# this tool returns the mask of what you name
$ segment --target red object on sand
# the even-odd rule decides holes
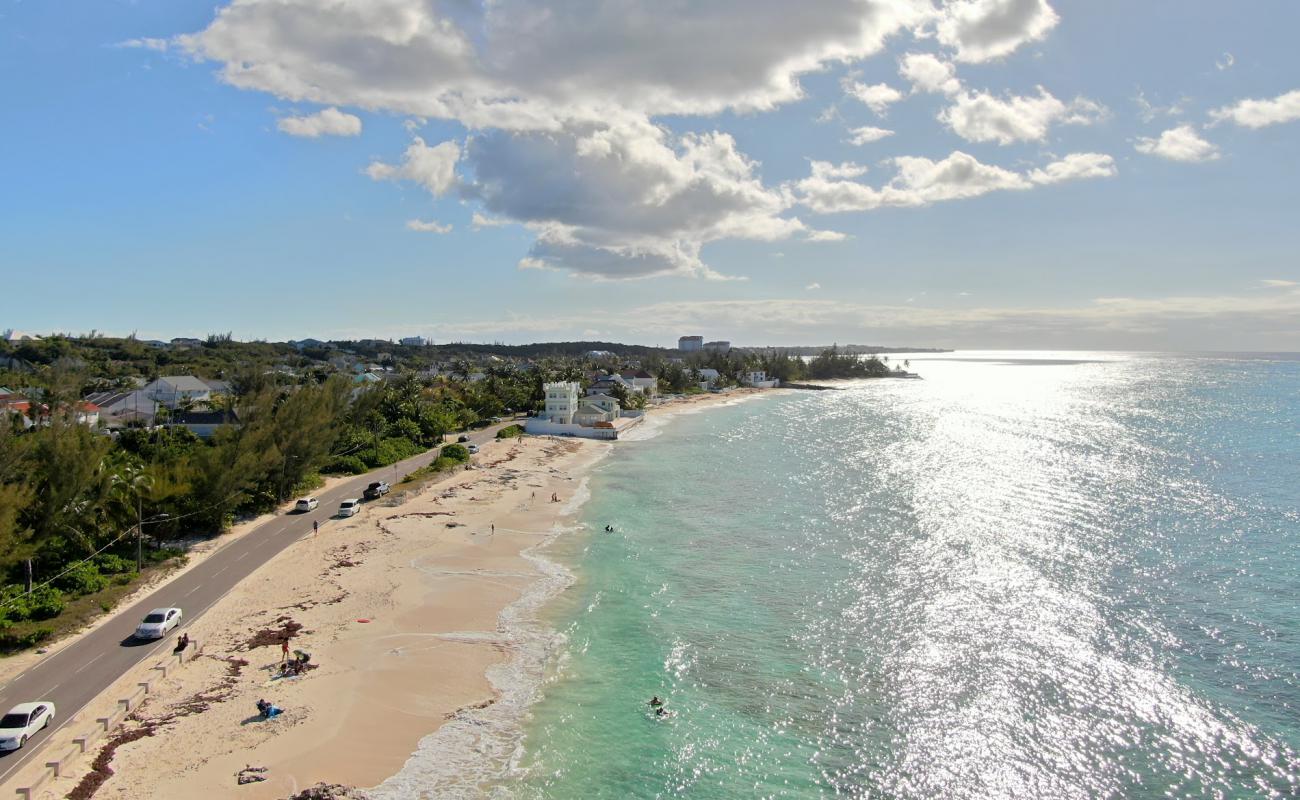
[[[359,623],[368,623],[372,620],[363,618],[361,619],[357,619],[358,624]]]

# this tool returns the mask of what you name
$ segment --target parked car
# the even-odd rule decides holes
[[[55,705],[47,700],[20,704],[14,707],[0,719],[0,750],[17,750],[24,746],[31,735],[49,725],[55,714]]]
[[[372,482],[363,493],[364,499],[371,500],[378,499],[390,491],[390,487],[388,483],[380,481],[378,482]]]
[[[457,440],[458,443],[466,443],[470,441],[469,437],[466,435],[460,435]]]
[[[319,506],[319,500],[313,497],[308,497],[297,500],[294,510],[299,513],[305,513],[315,509]]]
[[[347,499],[341,502],[337,513],[339,517],[349,517],[359,513],[361,506],[361,501],[358,499]]]
[[[479,451],[479,447],[474,444],[469,444],[466,449],[471,454],[477,454]]]
[[[134,636],[139,639],[161,639],[171,630],[177,627],[182,616],[181,608],[157,608],[149,612],[135,630]]]

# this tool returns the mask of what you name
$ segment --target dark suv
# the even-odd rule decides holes
[[[390,487],[388,483],[380,481],[371,483],[364,491],[363,496],[366,500],[373,500],[378,499],[390,491]]]

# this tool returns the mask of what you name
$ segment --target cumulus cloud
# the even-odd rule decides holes
[[[951,105],[939,113],[939,119],[962,138],[972,142],[996,142],[1004,146],[1019,141],[1044,141],[1053,123],[1089,125],[1104,116],[1105,110],[1093,101],[1080,97],[1067,104],[1040,86],[1036,97],[1011,95],[999,97],[987,93],[963,91],[955,96]]]
[[[401,164],[393,165],[378,161],[372,162],[365,171],[374,180],[407,181],[418,183],[435,196],[443,195],[456,185],[456,165],[461,156],[460,144],[453,141],[447,141],[431,147],[426,144],[422,138],[416,137],[404,152]]]
[[[965,62],[982,62],[1007,56],[1026,43],[1042,39],[1059,21],[1059,17],[1046,0],[946,0],[937,14],[935,29],[939,42],[955,50],[957,60]]]
[[[1104,154],[1092,153],[1073,153],[1040,169],[1034,169],[1027,174],[1028,179],[1035,184],[1046,185],[1076,180],[1111,177],[1118,173],[1112,156]]]
[[[376,161],[366,171],[373,179],[415,181],[437,196],[459,185],[462,198],[477,202],[490,217],[526,225],[538,237],[520,266],[568,269],[579,275],[607,278],[676,274],[719,277],[699,259],[700,246],[721,238],[779,239],[807,232],[799,220],[780,216],[790,203],[779,191],[763,186],[756,169],[727,135],[714,131],[672,136],[651,123],[657,115],[698,115],[766,110],[802,98],[801,75],[879,53],[887,36],[920,26],[931,14],[929,0],[821,0],[792,14],[786,0],[726,0],[675,7],[670,14],[652,0],[605,5],[579,0],[555,0],[542,9],[530,0],[461,0],[445,3],[411,0],[321,3],[316,0],[242,0],[223,6],[204,30],[174,39],[175,46],[200,59],[218,63],[221,80],[240,88],[265,92],[286,100],[383,111],[424,119],[455,120],[470,130],[463,153],[452,141],[431,147],[416,139],[398,164]],[[882,110],[893,100],[869,87],[864,99]]]
[[[1217,122],[1231,122],[1239,126],[1251,128],[1259,128],[1294,121],[1300,119],[1300,90],[1294,90],[1270,99],[1247,99],[1210,111],[1210,117]]]
[[[812,282],[805,286],[805,290],[809,291],[820,290],[822,286],[817,282]]]
[[[841,232],[829,230],[815,230],[808,233],[805,239],[810,242],[835,242],[846,241],[851,237]]]
[[[937,93],[948,95],[956,94],[961,88],[961,82],[957,79],[954,66],[929,53],[908,53],[899,61],[899,74],[912,85],[913,92]]]
[[[856,81],[846,79],[843,83],[843,87],[847,95],[866,105],[877,115],[884,116],[887,112],[890,105],[902,99],[903,95],[900,91],[884,83],[869,85]]]
[[[1075,153],[1026,174],[982,163],[969,154],[956,151],[940,161],[919,157],[901,157],[891,160],[897,172],[890,182],[879,188],[814,169],[809,177],[797,182],[790,187],[798,202],[818,213],[832,213],[873,210],[884,207],[917,207],[939,202],[972,198],[995,191],[1018,190],[1075,180],[1108,177],[1116,173],[1113,159],[1105,154]]]
[[[1218,159],[1220,155],[1217,146],[1203,139],[1191,125],[1182,125],[1162,132],[1158,138],[1140,137],[1135,144],[1135,149],[1140,153],[1157,156],[1165,159],[1186,162],[1200,162]]]
[[[491,215],[521,222],[537,233],[538,239],[520,266],[527,268],[563,268],[595,278],[634,278],[668,274],[720,277],[700,261],[699,249],[708,242],[729,238],[774,241],[807,231],[800,220],[781,216],[791,203],[780,191],[764,186],[757,173],[757,164],[739,152],[731,135],[716,132],[678,136],[655,124],[573,124],[560,134],[489,131],[473,135],[466,145],[465,162],[474,176],[462,186],[462,196],[480,202]]]
[[[894,134],[894,131],[877,127],[869,126],[864,126],[849,130],[850,137],[847,142],[856,146],[862,146],[885,138]]]
[[[1300,287],[1300,282],[1292,280],[1278,279],[1263,279],[1259,281],[1261,285],[1268,288],[1283,288]]]
[[[406,222],[406,228],[410,231],[440,234],[445,234],[452,231],[452,226],[449,224],[441,224],[436,221],[425,221],[417,219],[413,219]]]
[[[831,179],[860,177],[868,172],[868,167],[852,162],[843,162],[836,164],[829,162],[813,160],[810,164],[811,173],[814,177]]]
[[[356,116],[339,111],[336,107],[329,107],[311,115],[282,117],[276,125],[280,131],[293,136],[311,138],[323,136],[340,136],[351,137],[360,135],[362,131],[362,120]]]

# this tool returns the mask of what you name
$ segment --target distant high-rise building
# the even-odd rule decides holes
[[[695,352],[703,349],[703,336],[684,336],[679,338],[678,343],[678,350],[685,352]]]
[[[422,347],[432,343],[431,341],[422,336],[414,336],[399,339],[399,344],[406,346]]]
[[[725,353],[729,352],[731,345],[730,341],[721,340],[704,343],[702,347],[705,352],[714,352]]]

